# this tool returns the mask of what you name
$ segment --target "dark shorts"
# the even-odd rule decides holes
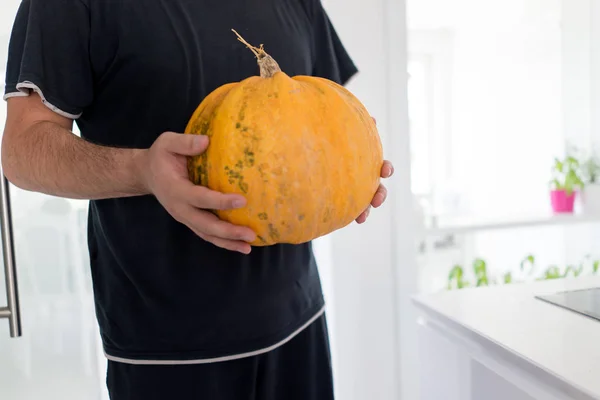
[[[109,361],[108,365],[107,384],[111,400],[281,400],[333,400],[333,388],[331,364],[326,318],[322,316],[288,342],[270,352],[255,356],[235,360],[205,364],[183,365],[133,365]]]

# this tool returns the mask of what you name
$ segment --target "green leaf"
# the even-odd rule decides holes
[[[521,261],[520,266],[521,271],[524,271],[525,269],[526,264],[529,264],[530,266],[529,273],[530,275],[533,273],[535,264],[535,257],[531,254],[527,256]]]
[[[455,265],[451,270],[449,274],[448,280],[458,279],[462,279],[463,274],[463,270],[462,266],[458,265]]]
[[[552,169],[553,178],[550,182],[551,187],[557,190],[565,190],[569,195],[574,191],[576,187],[583,188],[585,184],[580,175],[582,173],[581,162],[573,155],[567,155],[563,161],[555,157]]]
[[[544,278],[547,279],[557,279],[561,277],[560,271],[558,267],[556,266],[549,266],[551,267],[547,268],[544,274]]]
[[[473,265],[473,269],[476,277],[479,278],[487,277],[487,266],[486,262],[482,259],[478,258],[474,260]]]
[[[476,285],[477,287],[484,286],[488,286],[489,284],[488,278],[487,277],[483,277],[478,279]]]

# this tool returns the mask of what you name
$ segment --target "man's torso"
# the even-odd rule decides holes
[[[278,245],[253,249],[249,256],[217,248],[196,236],[190,229],[174,220],[152,195],[93,201],[90,205],[88,237],[97,313],[105,349],[111,359],[132,362],[198,361],[259,351],[285,340],[319,315],[324,307],[319,278],[310,243],[299,245]],[[73,56],[70,41],[60,49],[75,59],[69,68],[69,73],[89,75],[86,79],[71,79],[54,71],[53,86],[72,82],[90,82],[90,88],[64,86],[56,91],[73,94],[73,102],[86,103],[77,122],[84,139],[107,146],[147,148],[165,131],[182,132],[194,110],[206,95],[223,84],[240,80],[259,73],[255,57],[234,35],[233,28],[252,43],[263,44],[288,75],[313,75],[316,61],[326,50],[318,49],[321,31],[327,31],[327,20],[318,11],[316,0],[52,0],[27,0],[33,13],[56,2],[55,7],[86,7],[79,13],[90,19],[70,28],[87,36],[86,42],[73,41],[75,46],[87,47],[89,58]],[[38,79],[38,74],[21,70],[21,75]],[[354,72],[350,61],[345,59],[348,75]],[[52,55],[52,65],[61,65],[60,61]],[[23,59],[30,57],[25,46]],[[18,38],[12,48],[19,50]],[[44,18],[38,14],[32,21]]]

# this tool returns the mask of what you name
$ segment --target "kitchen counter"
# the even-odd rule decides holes
[[[581,277],[531,283],[457,290],[417,296],[413,300],[419,315],[419,362],[421,387],[419,399],[427,400],[527,400],[600,399],[600,322],[535,298],[534,296],[587,288],[600,287],[600,277]]]

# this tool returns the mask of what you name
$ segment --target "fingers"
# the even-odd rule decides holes
[[[189,204],[197,208],[213,210],[225,210],[243,208],[246,204],[246,200],[243,196],[235,194],[227,194],[211,190],[205,187],[191,184],[192,185],[186,185],[185,190],[186,193],[181,196],[189,201]]]
[[[187,177],[187,169],[182,156],[191,156],[199,154],[205,151],[208,145],[208,137],[202,135],[182,134],[170,132],[165,132],[156,141],[146,161],[148,165],[141,170],[145,171],[150,190],[175,220],[185,225],[200,237],[216,246],[230,250],[248,254],[251,249],[249,242],[255,242],[256,234],[249,228],[232,224],[221,220],[215,215],[205,210],[222,210],[239,209],[246,205],[246,197],[235,194],[226,194],[211,190],[205,187],[193,184]]]
[[[219,247],[234,251],[238,251],[247,254],[251,251],[249,243],[256,240],[256,234],[252,229],[223,221],[209,211],[199,209],[188,204],[171,211],[170,212],[175,219],[185,225],[200,237],[209,242]]]
[[[182,134],[171,132],[165,132],[160,136],[161,146],[166,150],[172,153],[189,156],[192,156],[200,154],[205,151],[208,145],[208,137],[204,135],[186,134]]]
[[[221,220],[215,215],[207,211],[201,210],[192,207],[188,207],[182,214],[181,220],[195,232],[203,237],[208,236],[226,240],[248,242],[253,242],[256,238],[256,234],[249,228],[232,224]]]
[[[247,243],[237,241],[225,240],[217,237],[209,236],[204,236],[203,239],[219,247],[232,251],[236,251],[245,254],[249,254],[251,251],[251,246]]]
[[[392,176],[394,172],[394,170],[393,166],[391,162],[385,159],[381,168],[381,172],[380,174],[382,178],[388,178]]]
[[[359,224],[365,223],[369,215],[372,207],[375,208],[380,207],[385,201],[387,197],[387,188],[383,185],[379,185],[378,189],[373,197],[372,201],[369,207],[362,213],[359,216],[355,221]]]
[[[370,213],[371,207],[369,206],[356,220],[357,223],[359,224],[363,224],[367,219]]]
[[[204,234],[200,232],[194,230],[195,233],[204,240],[211,243],[216,246],[224,249],[232,251],[236,251],[245,254],[249,254],[251,251],[251,246],[247,243],[239,241],[228,240]]]
[[[381,184],[380,184],[372,200],[371,205],[375,208],[380,207],[385,201],[387,197],[387,190],[385,186]]]
[[[196,230],[206,235],[216,237],[223,239],[234,240],[248,242],[253,242],[256,238],[256,234],[249,228],[232,224],[221,220],[216,216],[210,212],[199,210],[191,210],[191,215],[189,219],[189,224]]]
[[[213,214],[207,211],[199,210],[191,207],[185,212],[186,216],[183,218],[183,222],[196,234],[203,239],[219,247],[232,251],[237,251],[246,254],[250,254],[251,248],[249,242],[256,240],[256,234],[249,228],[232,224],[221,220]]]

